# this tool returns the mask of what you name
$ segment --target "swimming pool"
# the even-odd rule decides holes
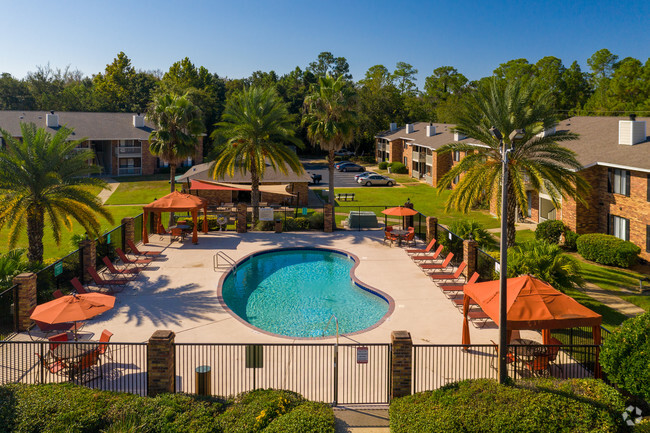
[[[309,338],[331,336],[336,334],[334,319],[328,324],[333,313],[339,320],[339,334],[348,334],[363,331],[386,319],[392,310],[392,299],[387,295],[360,282],[353,274],[358,262],[356,256],[342,251],[319,248],[291,248],[259,252],[246,257],[221,279],[220,298],[228,309],[241,320],[264,332],[290,337]]]

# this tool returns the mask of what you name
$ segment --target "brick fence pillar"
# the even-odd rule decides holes
[[[28,330],[31,325],[30,312],[37,304],[37,274],[29,272],[27,273],[21,273],[13,278],[13,284],[18,286],[18,297],[13,301],[18,303],[18,315],[17,322],[18,332]]]
[[[324,232],[332,232],[335,225],[334,206],[328,203],[324,205]]]
[[[426,217],[426,237],[427,243],[431,242],[432,239],[437,239],[437,229],[438,221],[436,217]]]
[[[239,203],[237,206],[237,233],[247,233],[247,205],[244,203]]]
[[[91,277],[87,270],[88,267],[93,267],[91,268],[96,269],[96,262],[97,258],[96,251],[96,244],[94,239],[86,239],[79,244],[82,249],[82,258],[83,268],[81,274],[83,275],[83,279],[82,283],[84,283],[91,280]]]
[[[391,400],[395,398],[406,396],[411,394],[412,360],[412,340],[409,331],[392,331],[391,336],[391,385],[390,392]]]
[[[123,244],[126,246],[125,251],[131,251],[126,242],[129,240],[135,243],[135,226],[133,217],[125,217],[121,221],[124,226],[124,235]]]
[[[147,348],[147,396],[152,397],[162,393],[175,393],[175,351],[174,346],[175,336],[174,332],[167,330],[157,330],[152,335],[148,341]]]
[[[476,241],[472,239],[463,240],[463,259],[467,265],[463,273],[468,280],[477,269],[477,258],[478,252],[477,250],[478,246]]]

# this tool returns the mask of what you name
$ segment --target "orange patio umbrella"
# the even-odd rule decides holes
[[[386,215],[397,216],[412,216],[417,214],[418,212],[412,209],[401,206],[390,208],[389,208],[382,211],[381,212]]]
[[[116,297],[98,293],[87,293],[89,294],[70,295],[59,298],[37,306],[30,316],[31,319],[50,324],[82,321],[89,319],[113,308]],[[77,338],[75,326],[75,341]]]

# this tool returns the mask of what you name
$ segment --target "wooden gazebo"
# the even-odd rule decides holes
[[[151,213],[159,221],[162,212],[190,212],[193,220],[193,224],[192,243],[198,243],[198,235],[197,230],[199,209],[202,209],[204,217],[203,222],[203,232],[208,233],[207,214],[207,201],[199,197],[175,191],[143,207],[143,228],[142,239],[145,244],[149,242],[148,237],[147,222]]]

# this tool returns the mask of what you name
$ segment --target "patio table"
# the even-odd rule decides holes
[[[546,354],[547,350],[545,346],[536,341],[528,339],[515,339],[511,341],[511,345],[518,346],[515,348],[511,348],[512,352],[517,355],[516,356],[524,361],[533,361],[537,357]]]
[[[58,347],[51,351],[53,357],[59,360],[65,361],[68,360],[74,360],[80,358],[98,348],[98,345],[95,341],[90,343],[64,344],[60,344]]]
[[[407,234],[408,236],[408,230],[394,229],[390,232],[393,234],[398,236],[398,246],[401,247],[402,245],[402,241]]]

